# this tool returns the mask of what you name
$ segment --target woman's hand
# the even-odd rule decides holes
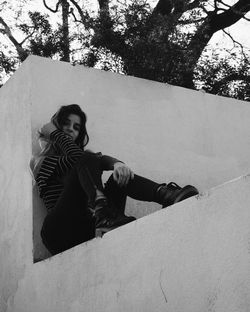
[[[134,174],[130,168],[123,163],[122,162],[118,162],[114,164],[114,168],[113,175],[114,179],[117,183],[119,186],[123,187],[127,185],[129,181],[129,180],[134,178]]]
[[[40,131],[44,136],[45,138],[49,139],[50,135],[53,131],[57,130],[57,127],[51,122],[48,123],[42,126],[41,130]]]

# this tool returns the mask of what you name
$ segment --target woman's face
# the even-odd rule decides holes
[[[79,116],[75,114],[70,114],[66,119],[63,124],[62,127],[62,131],[66,134],[71,137],[74,142],[77,138],[79,134],[81,125],[81,120]]]

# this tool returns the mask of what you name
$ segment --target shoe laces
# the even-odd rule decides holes
[[[103,212],[104,211],[106,212],[108,207],[108,203],[106,198],[102,198],[98,199],[95,203],[94,208],[94,214],[96,214],[101,211]]]

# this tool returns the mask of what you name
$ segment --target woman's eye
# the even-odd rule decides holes
[[[68,126],[69,124],[69,122],[67,121],[65,121],[61,124],[64,126]]]

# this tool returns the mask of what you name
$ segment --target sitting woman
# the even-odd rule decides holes
[[[129,196],[137,200],[159,203],[163,208],[199,193],[195,187],[188,185],[182,188],[173,182],[166,184],[159,184],[143,177],[134,174],[128,166],[118,159],[98,153],[94,153],[84,149],[89,140],[86,128],[86,115],[76,103],[68,106],[62,106],[56,114],[52,117],[50,122],[44,125],[40,131],[40,140],[46,143],[39,156],[34,158],[31,163],[35,179],[39,189],[39,193],[47,209],[48,213],[42,226],[41,235],[43,242],[49,251],[54,255],[90,239],[134,220],[135,218],[124,214],[125,209],[126,197]],[[101,177],[104,170],[114,170],[104,187]]]

